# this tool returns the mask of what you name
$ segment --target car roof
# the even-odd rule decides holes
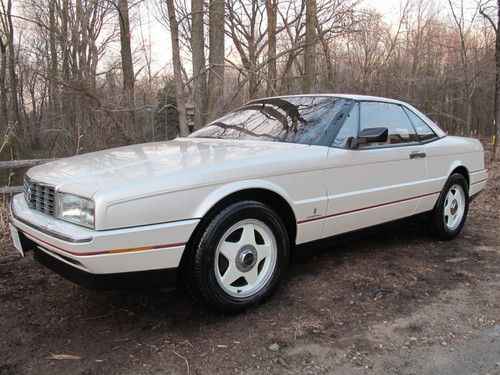
[[[408,105],[408,103],[393,99],[389,98],[373,96],[365,95],[352,94],[332,93],[316,93],[312,94],[297,94],[274,96],[270,97],[258,98],[251,100],[251,102],[256,101],[274,98],[279,98],[302,97],[330,97],[343,98],[350,99],[358,101],[377,101],[393,103],[398,104]]]
[[[416,114],[436,133],[438,137],[442,137],[446,135],[446,134],[440,127],[424,114],[419,110],[408,103],[399,100],[383,97],[372,96],[366,95],[350,94],[334,93],[315,93],[313,94],[299,94],[285,95],[255,99],[250,101],[251,102],[274,98],[306,97],[329,97],[342,98],[349,99],[357,101],[374,101],[390,103],[396,104],[404,106],[412,111]]]

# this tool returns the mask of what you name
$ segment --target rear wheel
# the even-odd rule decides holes
[[[254,201],[244,201],[232,204],[219,212],[204,227],[195,242],[187,262],[186,276],[188,280],[187,284],[192,295],[202,302],[220,311],[227,312],[238,312],[265,301],[276,288],[287,265],[289,256],[289,242],[287,232],[282,220],[276,212],[262,203]]]
[[[439,238],[444,240],[448,240],[452,239],[458,235],[462,229],[465,223],[468,211],[469,199],[467,182],[462,174],[454,173],[447,181],[443,189],[432,213],[430,224],[431,231]]]

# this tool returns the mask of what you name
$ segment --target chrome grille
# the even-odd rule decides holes
[[[29,208],[43,213],[49,215],[54,216],[55,202],[55,191],[54,187],[42,184],[25,178],[24,185],[24,192],[25,198],[28,204]]]

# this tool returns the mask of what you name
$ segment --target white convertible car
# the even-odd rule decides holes
[[[297,245],[425,212],[433,232],[439,239],[450,240],[460,232],[465,223],[470,199],[484,189],[487,179],[482,146],[478,140],[446,135],[438,126],[412,106],[396,100],[374,97],[347,95],[302,95],[269,98],[252,101],[190,135],[173,141],[134,145],[63,159],[29,169],[25,179],[25,193],[13,197],[11,233],[15,247],[22,253],[33,249],[35,259],[64,276],[90,288],[110,288],[172,283],[181,274],[192,294],[204,303],[223,311],[239,311],[261,302],[270,296],[285,272],[291,251]]]

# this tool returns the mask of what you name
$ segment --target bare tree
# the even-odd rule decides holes
[[[7,129],[8,124],[7,91],[6,83],[7,67],[7,51],[3,33],[0,33],[0,137],[4,138],[3,137]]]
[[[191,39],[192,58],[193,70],[193,90],[194,112],[194,129],[196,130],[202,127],[205,123],[205,118],[207,110],[207,82],[205,66],[205,61],[204,14],[204,9],[203,0],[192,0],[191,3],[192,18]]]
[[[12,19],[12,0],[8,0],[6,5],[3,0],[1,0],[2,13],[0,19],[3,31],[5,35],[7,55],[7,66],[9,81],[9,88],[12,120],[22,132],[22,122],[20,112],[18,96],[18,78],[16,72],[16,55],[14,43],[15,42],[14,33],[14,27]]]
[[[129,9],[128,0],[118,0],[117,8],[119,16],[120,34],[123,82],[123,90],[124,102],[129,109],[127,121],[135,128],[135,114],[134,110],[135,92],[135,77],[132,57],[130,24],[129,15]]]
[[[467,128],[486,139],[496,132],[493,119],[498,116],[498,107],[493,101],[495,90],[498,101],[500,83],[496,73],[500,64],[493,48],[498,30],[498,0],[482,0],[478,12],[486,14],[482,22],[470,22],[467,3],[463,3],[466,17],[462,17],[460,0],[451,0],[453,8],[440,9],[429,0],[402,1],[400,24],[391,24],[378,12],[364,9],[359,0],[221,0],[206,2],[198,0],[155,0],[162,12],[160,22],[166,23],[173,46],[173,71],[158,68],[151,38],[149,2],[117,0],[0,0],[0,133],[12,128],[9,146],[3,149],[2,157],[12,150],[19,150],[18,156],[31,157],[35,155],[60,156],[139,141],[148,141],[168,127],[170,138],[179,125],[184,136],[190,132],[184,103],[190,94],[195,105],[195,128],[202,126],[205,111],[208,121],[252,98],[267,95],[291,94],[317,90],[362,93],[399,98],[418,106],[450,133],[465,133]],[[136,126],[129,122],[129,109],[134,111]],[[118,50],[109,46],[120,46],[125,36],[125,47]],[[134,6],[142,7],[133,13]]]
[[[224,24],[225,18],[224,13],[224,0],[211,0],[209,7],[209,63],[208,86],[208,99],[207,122],[211,121],[220,116],[222,113],[224,101],[224,56],[225,51],[224,32]]]
[[[469,60],[469,46],[468,37],[470,30],[466,25],[466,20],[464,14],[464,1],[460,0],[459,5],[457,6],[453,4],[452,0],[448,0],[449,5],[452,15],[457,27],[460,39],[460,57],[463,76],[463,100],[466,108],[465,129],[465,134],[470,135],[471,133],[471,125],[473,112],[472,103],[475,87],[475,82],[476,78]]]
[[[277,32],[277,16],[278,0],[266,0],[266,7],[268,24],[267,29],[268,38],[267,55],[268,61],[269,61],[267,69],[267,95],[270,96],[276,93],[277,66],[276,59],[277,48],[276,44]]]
[[[179,38],[178,27],[178,22],[176,16],[175,8],[173,0],[166,0],[169,21],[172,49],[173,71],[174,69],[175,89],[179,125],[181,136],[185,136],[189,135],[189,129],[186,116],[186,109],[184,93],[184,87],[182,75],[182,64],[180,56]]]
[[[306,0],[306,29],[305,40],[304,63],[303,92],[310,93],[315,90],[316,72],[316,44],[317,38],[316,34],[317,28],[316,24],[317,20],[316,12],[317,8],[316,0]]]
[[[485,4],[480,5],[479,11],[488,21],[491,25],[494,31],[496,36],[495,41],[495,68],[496,66],[495,74],[496,78],[495,80],[494,103],[495,132],[493,146],[493,153],[492,157],[495,161],[497,152],[498,144],[498,138],[500,134],[500,0],[497,0],[496,3],[497,8],[496,11],[497,15],[497,19],[496,24],[493,18],[487,13],[488,12],[484,9],[488,7],[488,4],[484,5]]]
[[[57,84],[58,72],[58,55],[56,41],[56,34],[57,30],[56,21],[56,0],[49,0],[49,7],[48,5],[49,13],[49,51],[50,55],[49,82],[49,98],[50,102],[49,106],[52,115],[58,114],[60,110],[59,106],[59,88]]]
[[[227,5],[228,16],[227,19],[227,33],[232,39],[232,41],[239,55],[242,67],[233,65],[246,80],[248,83],[248,96],[251,100],[257,96],[261,78],[259,73],[256,68],[267,43],[264,16],[266,10],[261,2],[254,0],[249,1],[243,0],[228,0]]]

